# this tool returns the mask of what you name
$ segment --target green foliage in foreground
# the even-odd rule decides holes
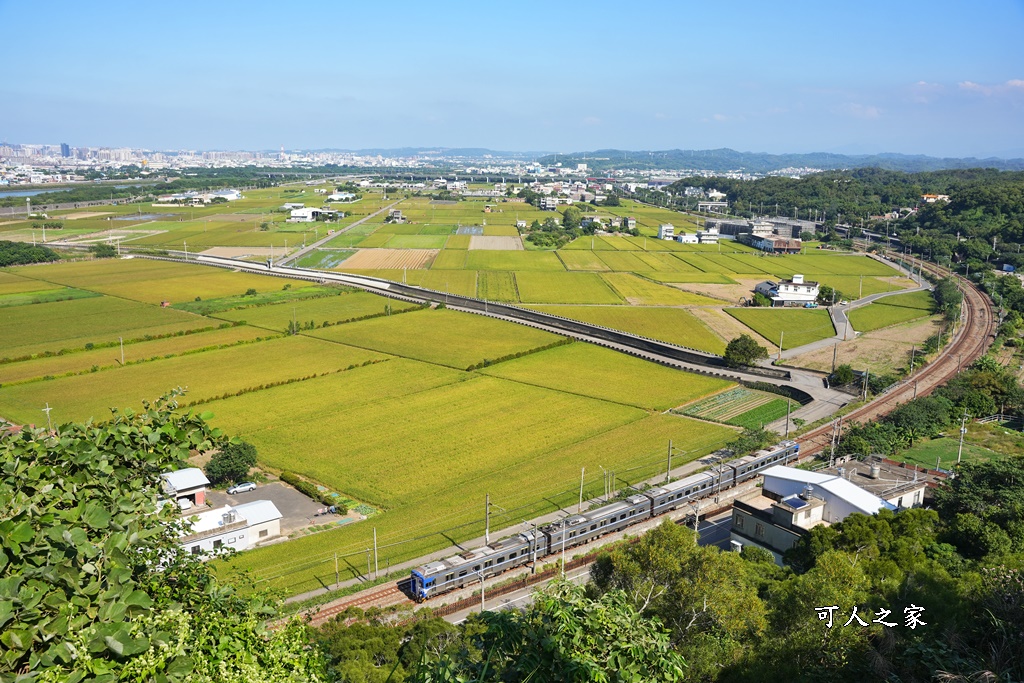
[[[182,552],[176,541],[181,528],[168,508],[156,509],[159,473],[181,466],[191,451],[227,445],[227,440],[196,415],[175,413],[173,396],[145,406],[143,411],[115,414],[109,422],[61,425],[51,433],[33,428],[0,437],[0,681],[263,681],[318,680],[321,668],[317,653],[305,650],[302,628],[293,625],[268,635],[261,624],[274,613],[274,605],[262,597],[241,598],[229,587],[219,586],[202,560]]]

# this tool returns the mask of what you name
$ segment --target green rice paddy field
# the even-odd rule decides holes
[[[251,569],[259,582],[294,594],[334,581],[334,553],[338,552],[344,578],[360,574],[373,528],[377,529],[382,564],[407,560],[481,534],[483,495],[510,512],[492,517],[492,525],[518,528],[520,521],[571,504],[578,495],[580,467],[586,467],[586,495],[603,493],[600,465],[633,482],[661,471],[668,439],[695,459],[733,439],[737,429],[660,412],[731,387],[720,380],[680,372],[579,342],[546,348],[561,337],[530,328],[449,310],[418,310],[359,291],[321,296],[303,283],[182,264],[136,259],[71,263],[0,271],[0,297],[73,288],[91,297],[43,304],[16,297],[0,309],[0,357],[67,350],[74,352],[0,364],[0,416],[37,423],[48,401],[56,421],[106,416],[108,406],[136,407],[176,386],[189,386],[185,399],[215,413],[212,423],[257,445],[263,465],[292,470],[383,511],[369,523],[353,524],[239,555],[219,569]],[[484,235],[516,235],[515,221],[550,217],[524,204],[474,200],[445,205],[414,197],[398,203],[410,223],[385,225],[380,216],[333,238],[317,258],[362,247],[443,248],[427,269],[361,271],[438,290],[519,304],[720,354],[726,342],[685,309],[722,303],[670,286],[674,282],[735,284],[735,278],[776,277],[802,271],[826,283],[831,277],[848,297],[854,284],[877,289],[896,273],[874,260],[830,254],[766,258],[741,245],[684,245],[652,238],[661,221],[692,231],[683,215],[637,204],[585,212],[635,216],[643,236],[580,238],[560,250],[497,251],[470,249],[469,225]],[[159,247],[254,246],[293,246],[346,226],[386,204],[378,193],[341,208],[352,215],[335,225],[283,224],[284,215],[270,210],[286,201],[320,202],[309,187],[247,191],[245,200],[214,208],[155,208],[159,221],[68,220],[67,234],[109,229],[138,230],[133,242]],[[737,311],[736,317],[773,340],[785,328],[786,346],[833,333],[823,311]],[[521,356],[469,372],[466,367],[517,354]],[[293,336],[282,336],[292,320],[308,328]],[[121,366],[117,338],[125,337],[125,367]],[[388,302],[393,315],[351,321],[383,312]],[[111,215],[128,215],[130,207],[110,207]],[[757,409],[778,412],[770,402]]]
[[[783,349],[794,348],[836,335],[828,312],[824,309],[764,308],[726,308],[726,312],[770,341],[777,344],[781,336]]]
[[[935,303],[930,293],[926,291],[916,292],[885,297],[865,306],[855,309],[848,314],[851,325],[857,332],[867,332],[931,315],[935,307]]]

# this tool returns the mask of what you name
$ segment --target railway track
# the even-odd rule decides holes
[[[377,590],[371,589],[342,598],[320,607],[304,611],[300,614],[305,617],[311,626],[320,626],[351,607],[357,607],[365,610],[371,607],[387,607],[406,604],[410,605],[414,604],[403,589],[409,584],[408,579],[400,582],[382,585]]]
[[[976,286],[958,277],[964,292],[960,325],[946,348],[935,360],[901,385],[844,416],[843,421],[861,423],[878,419],[915,397],[927,395],[956,375],[962,367],[966,367],[986,353],[995,332],[996,321],[991,301]],[[343,598],[317,609],[302,613],[312,625],[319,626],[350,607],[384,607],[403,604],[414,604],[402,588],[408,584],[407,580]],[[833,429],[831,421],[795,439],[800,444],[802,457],[818,454],[830,446]],[[943,275],[936,266],[925,267],[934,273]]]
[[[843,422],[863,423],[875,420],[889,413],[899,405],[919,396],[927,395],[956,375],[962,367],[967,367],[987,351],[996,328],[996,321],[991,301],[970,282],[960,279],[964,294],[960,327],[947,347],[936,360],[894,389],[844,416]],[[794,439],[801,444],[801,455],[816,455],[831,445],[833,427],[831,422]],[[931,267],[932,272],[938,273],[937,268]]]

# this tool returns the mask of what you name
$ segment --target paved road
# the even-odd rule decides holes
[[[349,231],[361,224],[389,210],[403,200],[398,200],[359,220],[309,245],[278,261],[277,265],[285,265],[295,262],[306,254],[311,252],[324,244]]]

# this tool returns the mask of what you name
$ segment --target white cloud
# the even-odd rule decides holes
[[[982,95],[987,97],[1024,92],[1024,79],[1010,79],[1003,83],[997,84],[981,84],[970,81],[964,81],[957,84],[963,90]]]
[[[880,118],[882,110],[875,106],[851,102],[843,104],[833,108],[834,113],[846,115],[854,118],[858,118],[868,120],[874,120]]]
[[[945,86],[939,83],[930,83],[922,80],[914,84],[910,88],[912,101],[919,103],[929,103],[945,91]]]
[[[592,116],[588,116],[582,119],[582,124],[589,126],[596,126],[601,124],[602,122],[600,118]]]

